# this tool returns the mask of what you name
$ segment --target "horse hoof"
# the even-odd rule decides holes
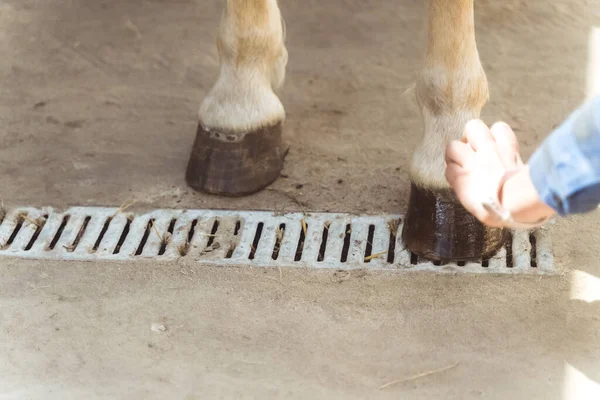
[[[186,182],[195,190],[211,194],[230,196],[244,196],[260,191],[274,181],[279,175],[282,168],[286,152],[283,147],[282,140],[282,122],[263,128],[242,135],[208,129],[199,124],[196,137],[186,171]]]
[[[439,261],[473,261],[487,259],[494,255],[503,245],[508,233],[506,229],[500,228],[491,228],[482,224],[461,205],[452,190],[429,190],[418,186],[412,183],[409,204],[403,227],[402,238],[407,248],[416,255],[427,259]]]

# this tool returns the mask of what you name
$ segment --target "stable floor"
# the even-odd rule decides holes
[[[206,399],[210,398],[361,399],[572,399],[599,398],[598,389],[585,391],[600,381],[600,265],[598,261],[600,214],[561,220],[553,228],[556,261],[564,273],[555,277],[484,276],[325,271],[198,266],[188,260],[175,263],[109,263],[39,262],[0,258],[0,399]],[[237,200],[200,195],[186,188],[183,175],[195,133],[198,106],[218,73],[215,37],[222,0],[100,0],[2,0],[0,12],[0,197],[7,206],[119,205],[136,199],[135,208],[201,208],[299,210],[298,199],[306,210],[372,213],[400,213],[406,209],[408,193],[407,166],[422,129],[419,113],[406,89],[411,86],[423,58],[426,2],[416,0],[386,1],[365,0],[281,1],[290,56],[288,77],[282,98],[287,110],[286,137],[291,146],[283,176],[263,193]],[[589,28],[600,25],[600,3],[589,0],[477,0],[476,27],[480,55],[490,83],[490,101],[482,113],[485,121],[506,120],[516,129],[526,159],[549,131],[583,100]]]

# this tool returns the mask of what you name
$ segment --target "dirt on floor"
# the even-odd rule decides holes
[[[553,229],[556,261],[565,273],[557,277],[511,277],[359,272],[342,275],[330,271],[284,270],[281,281],[277,270],[202,267],[186,262],[169,264],[63,263],[0,259],[0,399],[204,399],[208,398],[427,399],[581,399],[570,394],[576,370],[592,382],[600,382],[600,296],[577,296],[572,283],[593,285],[598,278],[599,214],[561,220]],[[419,113],[406,91],[412,84],[423,59],[426,1],[388,0],[280,1],[286,21],[290,64],[282,100],[287,109],[286,138],[292,146],[282,177],[264,192],[238,200],[201,195],[185,187],[184,172],[195,133],[198,106],[215,79],[218,63],[214,38],[223,1],[98,0],[3,0],[0,6],[0,197],[6,205],[96,205],[117,206],[133,198],[139,207],[298,210],[294,196],[310,210],[375,213],[404,211],[408,202],[408,161],[422,131]],[[600,3],[590,0],[477,0],[476,9],[477,41],[490,86],[490,100],[482,115],[487,122],[503,119],[512,125],[520,138],[524,158],[583,100],[589,28],[600,25]]]

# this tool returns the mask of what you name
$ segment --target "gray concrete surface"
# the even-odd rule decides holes
[[[565,391],[587,386],[571,378],[576,370],[592,382],[600,382],[600,302],[598,250],[600,220],[596,214],[560,221],[554,229],[556,259],[566,274],[555,278],[413,275],[356,272],[349,275],[305,270],[278,270],[199,267],[190,263],[158,264],[62,263],[0,259],[0,399],[204,399],[208,398],[423,399],[581,399]],[[6,0],[0,2],[0,196],[6,205],[117,205],[134,198],[139,208],[164,207],[263,209],[296,209],[298,205],[280,192],[290,192],[311,210],[359,212],[400,212],[406,207],[408,159],[421,131],[418,111],[402,93],[410,86],[421,61],[425,1],[281,1],[287,23],[290,67],[283,99],[288,111],[287,134],[292,147],[283,177],[265,192],[243,199],[223,199],[195,194],[186,188],[182,177],[195,131],[197,108],[216,73],[215,31],[222,1]],[[592,1],[481,1],[476,2],[478,46],[490,83],[491,99],[484,111],[486,121],[505,120],[515,126],[526,156],[583,98],[588,31],[600,22],[600,4]],[[449,366],[453,368],[379,389],[381,385]],[[165,324],[166,331],[151,332],[151,323]],[[573,282],[589,287],[589,291],[573,290]]]

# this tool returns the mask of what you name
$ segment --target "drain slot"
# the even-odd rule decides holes
[[[215,240],[216,234],[218,230],[219,226],[219,220],[217,219],[216,218],[211,229],[209,238],[207,243],[206,248],[207,249],[211,248]]]
[[[131,224],[133,220],[133,218],[127,218],[126,224],[121,234],[118,242],[113,252],[113,254],[118,254],[120,251],[121,247],[125,241],[129,233]]]
[[[35,222],[36,226],[36,229],[33,235],[27,245],[25,246],[24,251],[28,251],[32,248],[40,234],[47,221],[48,217],[48,215],[44,215],[42,218],[38,218]]]
[[[351,228],[351,224],[347,224],[345,228],[344,234],[344,242],[341,255],[340,260],[342,263],[346,263],[348,259],[348,255],[350,246],[351,236],[352,231]]]
[[[70,218],[70,215],[66,214],[63,218],[61,223],[50,244],[47,248],[47,250],[52,250],[54,249],[64,230]]]
[[[188,231],[185,243],[181,244],[178,245],[177,248],[179,256],[182,257],[186,256],[189,251],[190,244],[195,234],[195,230],[198,223],[198,219],[194,219],[191,224],[190,227],[189,231]]]
[[[280,224],[276,232],[276,240],[274,246],[273,252],[271,257],[273,260],[277,260],[279,256],[279,254],[281,247],[285,234],[286,225],[282,223],[283,224]]]
[[[150,234],[150,232],[154,224],[154,219],[150,219],[147,225],[142,238],[136,251],[135,255],[137,256],[141,255],[143,251],[147,241]]]
[[[387,224],[388,229],[389,233],[389,241],[387,257],[387,263],[393,264],[395,260],[396,243],[397,237],[397,232],[401,222],[401,220],[390,220]]]
[[[239,220],[236,220],[233,233],[233,237],[228,250],[225,256],[226,259],[231,259],[236,249],[240,239],[238,237],[242,224],[241,220],[237,219]]]
[[[373,241],[374,237],[375,230],[375,226],[371,224],[369,226],[367,239],[364,257],[363,261],[366,263],[370,263],[372,258]]]
[[[419,257],[415,254],[411,252],[410,253],[410,261],[411,265],[417,265],[419,260]]]
[[[304,246],[306,237],[306,233],[308,230],[308,226],[305,222],[301,222],[301,226],[300,235],[298,243],[295,254],[294,261],[300,261],[304,250]]]
[[[19,214],[17,218],[17,223],[14,229],[9,238],[3,247],[3,249],[7,249],[14,241],[22,227],[24,222],[27,215],[28,214]]]
[[[317,259],[318,262],[322,262],[324,259],[327,246],[327,242],[329,233],[329,229],[331,224],[331,222],[326,222],[324,225],[321,240],[321,242]]]
[[[529,233],[529,240],[531,245],[530,256],[530,266],[533,268],[537,268],[537,258],[536,243],[536,239],[533,233]]]
[[[194,219],[192,222],[190,229],[188,233],[187,240],[188,245],[192,240],[194,236],[196,227],[198,223],[198,219]]]
[[[259,243],[261,239],[264,223],[260,222],[257,227],[254,238],[252,243],[251,250],[249,257],[250,260],[254,260],[255,256]]]
[[[75,251],[81,239],[85,233],[88,225],[92,217],[88,216],[84,219],[84,221],[81,227],[72,244],[66,248],[68,250],[67,251],[71,252]],[[100,242],[98,242],[99,246]]]
[[[230,259],[233,255],[234,250],[235,252],[236,244],[234,243],[232,243],[229,248],[227,252],[225,257],[226,259]]]
[[[95,243],[92,249],[92,253],[93,252],[97,251],[106,233],[113,218],[114,217],[108,217],[105,222],[103,228],[100,233],[100,234]]]
[[[512,269],[513,267],[513,236],[512,232],[509,231],[508,236],[507,234],[508,237],[505,243],[506,251],[506,264],[507,268]]]
[[[161,256],[165,254],[167,246],[169,243],[172,237],[177,219],[173,218],[170,222],[168,229],[166,234],[162,235],[161,240],[161,246],[159,250],[158,255]]]

